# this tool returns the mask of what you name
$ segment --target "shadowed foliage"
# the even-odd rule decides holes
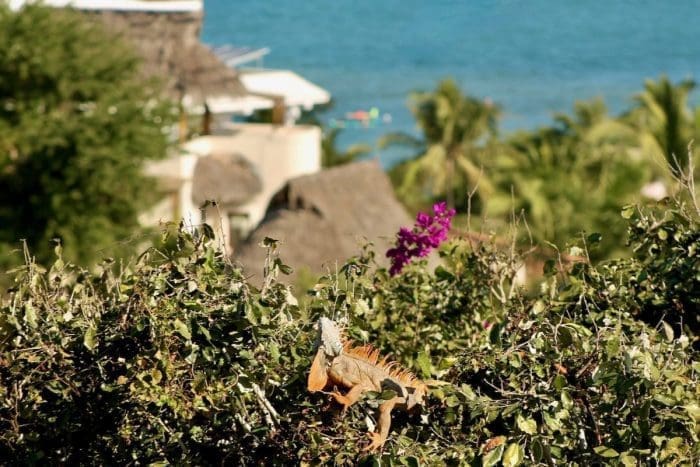
[[[141,79],[138,61],[130,48],[102,30],[101,26],[88,21],[77,12],[30,5],[12,13],[6,5],[0,7],[0,158],[0,253],[19,247],[19,239],[26,239],[34,254],[43,262],[51,259],[54,239],[61,239],[67,259],[85,264],[123,249],[119,242],[138,233],[137,215],[146,208],[155,195],[152,185],[142,174],[142,162],[165,156],[167,140],[162,130],[168,123],[169,115],[165,106],[156,103],[159,96],[158,87]],[[7,264],[8,254],[1,254],[0,264]]]
[[[308,305],[302,308],[277,276],[290,270],[277,256],[278,242],[267,238],[261,244],[269,250],[261,288],[250,287],[242,273],[212,247],[213,232],[206,226],[192,234],[181,232],[163,243],[169,247],[149,250],[126,271],[106,263],[94,274],[62,262],[61,255],[48,271],[31,262],[14,273],[15,284],[0,307],[0,457],[27,464],[96,464],[193,463],[206,465],[313,464],[471,465],[586,464],[597,465],[696,464],[700,458],[700,397],[697,324],[698,213],[676,200],[668,206],[675,213],[659,224],[652,209],[625,210],[631,221],[633,258],[594,265],[579,262],[568,269],[548,264],[541,290],[525,296],[514,281],[522,258],[486,243],[454,239],[442,251],[443,264],[433,270],[424,262],[413,262],[395,277],[375,263],[371,248],[321,280],[309,291]],[[379,404],[396,393],[369,393],[343,415],[328,393],[308,394],[305,384],[314,350],[314,322],[322,315],[339,321],[358,344],[370,343],[427,382],[430,389],[424,408],[418,413],[395,412],[383,451],[372,454],[363,451]],[[600,236],[590,235],[585,245],[594,249]]]

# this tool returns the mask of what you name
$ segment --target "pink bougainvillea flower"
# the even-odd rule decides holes
[[[433,216],[420,212],[416,215],[416,221],[412,229],[403,226],[397,234],[395,246],[387,251],[386,255],[391,260],[390,274],[395,275],[401,272],[404,266],[416,257],[425,257],[434,249],[447,239],[447,235],[450,228],[452,219],[455,214],[455,209],[448,209],[444,201],[433,206]]]

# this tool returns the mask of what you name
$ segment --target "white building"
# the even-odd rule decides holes
[[[144,76],[156,76],[165,80],[165,91],[169,98],[179,103],[181,110],[178,132],[181,145],[168,159],[147,165],[146,172],[158,180],[156,189],[163,193],[163,199],[152,209],[141,216],[142,222],[150,226],[162,221],[184,221],[187,226],[205,221],[213,226],[225,246],[232,249],[235,240],[244,236],[260,222],[272,197],[290,178],[320,171],[321,132],[318,127],[293,125],[301,112],[331,101],[328,92],[290,71],[257,69],[240,72],[233,67],[262,58],[268,49],[246,50],[225,47],[213,50],[201,43],[199,37],[204,13],[202,0],[147,1],[143,0],[43,0],[43,4],[54,7],[72,7],[103,23],[132,44],[143,60]],[[273,124],[232,124],[231,117],[238,115],[248,115],[261,109],[272,109]],[[10,0],[10,8],[19,9],[30,0]]]
[[[217,130],[215,134],[194,139],[182,145],[183,154],[149,165],[146,173],[160,179],[165,193],[163,200],[149,213],[144,214],[142,222],[152,224],[160,221],[183,218],[187,225],[196,225],[205,221],[211,225],[227,251],[232,252],[236,242],[246,236],[263,218],[273,196],[291,179],[298,176],[318,172],[320,168],[320,128],[307,125],[229,124]]]

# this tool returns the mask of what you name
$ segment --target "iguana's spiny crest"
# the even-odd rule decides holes
[[[394,390],[397,395],[381,404],[378,425],[378,432],[370,434],[372,441],[368,449],[373,450],[380,448],[387,438],[391,421],[390,412],[396,406],[405,410],[411,409],[418,404],[422,404],[428,389],[426,384],[420,380],[411,372],[402,368],[398,363],[380,357],[380,352],[371,345],[356,346],[348,339],[334,321],[323,317],[317,324],[318,337],[316,354],[312,364],[307,383],[308,390],[312,392],[323,391],[331,382],[334,387],[332,394],[337,402],[343,405],[343,412],[358,400],[364,392],[371,391]],[[335,387],[343,387],[350,390],[343,395]]]

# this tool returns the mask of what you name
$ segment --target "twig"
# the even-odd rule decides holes
[[[272,405],[266,397],[264,391],[255,383],[252,384],[252,389],[256,396],[259,403],[265,414],[265,420],[268,425],[274,430],[275,425],[279,423],[279,415]]]

